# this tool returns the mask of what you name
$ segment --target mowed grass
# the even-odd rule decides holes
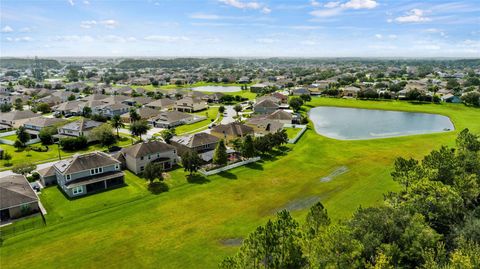
[[[204,120],[190,124],[187,124],[176,127],[176,131],[177,135],[180,135],[189,133],[193,131],[199,131],[207,129],[209,124],[210,124],[216,119],[219,112],[218,111],[218,107],[216,106],[214,107],[210,107],[206,110],[201,111],[194,113],[193,114],[206,117]],[[218,116],[222,118],[222,115]]]
[[[64,268],[141,268],[151,267],[172,268],[215,268],[223,258],[236,252],[239,246],[224,246],[220,240],[231,238],[243,238],[281,209],[307,198],[316,197],[324,203],[334,222],[348,217],[360,206],[365,207],[381,203],[385,192],[398,190],[399,186],[389,177],[394,159],[398,156],[419,158],[444,144],[453,145],[458,132],[467,126],[472,132],[480,133],[480,110],[459,105],[410,104],[403,102],[377,102],[316,98],[309,105],[343,106],[436,113],[450,116],[456,127],[455,131],[443,133],[361,141],[340,141],[319,136],[311,127],[295,145],[289,145],[287,151],[269,160],[232,170],[227,173],[188,183],[181,168],[169,173],[167,182],[171,187],[168,192],[157,195],[146,193],[142,181],[137,187],[127,179],[128,187],[111,191],[72,201],[63,201],[56,188],[46,191],[45,202],[49,211],[47,218],[49,224],[44,228],[31,231],[6,239],[0,248],[1,268],[54,268],[60,266]],[[321,182],[322,178],[344,165],[349,171],[334,178],[328,182]],[[309,206],[291,212],[301,222]]]
[[[56,144],[48,146],[48,151],[44,152],[39,152],[32,150],[22,149],[18,149],[13,146],[4,144],[0,144],[0,148],[6,151],[12,155],[12,159],[8,162],[13,165],[26,162],[36,163],[36,164],[50,161],[54,161],[58,159],[58,145]],[[60,154],[62,158],[71,156],[77,153],[82,153],[94,151],[99,150],[106,150],[108,147],[103,147],[99,144],[93,144],[82,150],[73,152],[69,151],[60,150]],[[127,146],[132,144],[131,137],[130,135],[120,134],[121,138],[117,143],[118,146]],[[6,165],[8,161],[0,160],[0,170],[7,170],[11,168]],[[40,143],[36,143],[29,146],[33,147],[40,147],[45,148]]]

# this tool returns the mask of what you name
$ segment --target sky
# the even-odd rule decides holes
[[[414,1],[406,0],[175,0],[0,0],[0,56],[32,57],[77,56],[112,56],[179,57],[191,56],[198,57],[471,57],[480,58],[480,0],[449,1],[445,0]]]

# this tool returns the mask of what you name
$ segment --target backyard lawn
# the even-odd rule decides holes
[[[292,139],[296,137],[298,133],[300,133],[302,129],[303,128],[291,128],[289,127],[284,129],[286,130],[288,137],[288,139]]]
[[[39,152],[31,150],[23,149],[19,150],[12,146],[4,144],[0,144],[0,148],[6,151],[12,155],[12,158],[9,162],[13,165],[24,162],[41,163],[50,161],[54,161],[58,159],[58,145],[48,145],[49,148],[47,152]],[[98,144],[94,144],[89,146],[88,148],[80,151],[73,152],[61,150],[60,152],[61,158],[71,156],[76,153],[83,153],[98,150],[105,150],[106,148]],[[132,144],[130,135],[120,134],[121,138],[117,143],[117,145],[122,146],[126,146]],[[3,160],[0,160],[0,170],[11,169],[5,165],[7,162]],[[36,143],[29,146],[40,147],[42,143]]]
[[[204,130],[208,128],[208,125],[212,123],[212,120],[216,120],[218,112],[218,107],[216,106],[214,107],[209,107],[207,110],[201,111],[194,113],[196,115],[207,117],[206,119],[192,124],[187,124],[176,127],[176,131],[177,135],[181,135],[184,134],[189,133],[195,130],[198,131]],[[219,120],[221,120],[222,115],[221,114]]]
[[[48,210],[46,227],[30,231],[5,239],[0,250],[0,268],[54,268],[60,266],[66,268],[141,268],[150,267],[173,268],[215,268],[223,258],[236,252],[239,246],[223,243],[227,239],[243,238],[282,208],[290,209],[294,217],[301,221],[312,203],[319,199],[325,205],[334,222],[351,215],[358,207],[379,204],[387,191],[395,191],[400,187],[389,178],[393,162],[397,156],[419,158],[444,144],[453,145],[458,132],[467,126],[472,132],[480,133],[480,110],[452,104],[412,104],[404,102],[388,102],[314,98],[309,106],[327,105],[437,113],[449,116],[454,123],[456,130],[451,132],[384,139],[353,141],[339,141],[320,136],[311,127],[295,145],[288,145],[284,153],[267,160],[206,178],[198,178],[190,182],[185,181],[185,173],[180,169],[170,172],[166,181],[170,188],[168,192],[155,195],[145,191],[146,183],[127,172],[127,187],[71,201],[66,200],[55,187],[45,190],[41,197]]]

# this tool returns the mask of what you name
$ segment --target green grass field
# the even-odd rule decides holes
[[[476,133],[480,133],[480,110],[452,104],[412,104],[404,102],[386,102],[315,98],[308,106],[326,105],[436,113],[449,116],[457,127],[454,132],[360,141],[342,141],[330,139],[317,134],[311,127],[295,145],[288,145],[289,151],[270,160],[247,166],[191,183],[187,182],[181,169],[170,172],[167,181],[170,188],[168,192],[157,195],[145,191],[146,183],[128,173],[126,187],[71,201],[65,200],[55,187],[44,191],[41,198],[47,208],[47,226],[7,238],[0,250],[0,268],[54,268],[60,266],[66,268],[141,268],[150,267],[173,268],[215,268],[223,258],[236,252],[239,246],[225,246],[221,240],[233,238],[243,238],[282,208],[297,208],[291,214],[301,222],[307,211],[309,200],[319,199],[323,202],[334,222],[349,216],[359,207],[380,204],[386,191],[395,191],[400,187],[389,177],[394,159],[398,156],[419,158],[443,144],[453,145],[457,132],[466,127]],[[322,179],[341,167],[345,167],[349,170],[324,183]]]
[[[218,107],[209,107],[207,110],[201,111],[194,113],[195,115],[204,116],[206,117],[206,119],[192,124],[181,125],[181,126],[176,127],[176,131],[177,135],[181,135],[184,134],[189,133],[195,130],[199,131],[207,129],[209,124],[211,124],[213,119],[214,121],[217,117],[218,111]],[[222,117],[222,115],[219,116]]]
[[[6,151],[12,155],[12,158],[9,162],[13,165],[24,162],[38,163],[42,163],[50,161],[55,161],[58,157],[58,150],[57,145],[48,145],[49,148],[47,152],[38,152],[31,150],[29,151],[25,149],[17,149],[13,146],[4,144],[0,144],[0,148]],[[71,156],[76,153],[83,153],[98,150],[103,150],[108,149],[98,144],[94,144],[83,150],[74,152],[61,150],[60,152],[61,158]],[[117,143],[117,145],[122,146],[126,146],[131,144],[131,136],[124,134],[120,134],[121,138]],[[5,165],[7,162],[3,160],[0,160],[0,170],[11,169]],[[37,147],[41,146],[41,143],[36,143],[29,146]]]
[[[12,141],[16,141],[17,139],[17,135],[15,134],[7,136],[5,136],[0,138]]]

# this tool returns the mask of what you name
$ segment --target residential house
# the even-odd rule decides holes
[[[310,95],[310,91],[308,89],[304,88],[296,88],[298,89],[293,89],[291,92],[292,95],[297,96],[306,95]]]
[[[357,87],[353,86],[348,86],[343,89],[343,96],[346,97],[357,97],[357,96],[361,89]]]
[[[280,122],[284,124],[291,124],[293,119],[293,118],[292,114],[284,110],[278,110],[274,112],[266,117],[267,119],[274,120]]]
[[[247,120],[245,124],[253,128],[255,133],[256,134],[261,135],[265,135],[269,133],[274,133],[282,129],[283,129],[284,123],[281,122],[273,119],[269,119],[265,116],[256,116],[258,117],[253,117]]]
[[[153,101],[153,99],[149,97],[145,97],[141,96],[139,97],[134,97],[127,99],[122,102],[123,103],[130,106],[143,106]]]
[[[177,111],[161,111],[157,116],[150,119],[149,122],[151,124],[155,127],[162,128],[172,128],[180,125],[192,123],[195,119],[194,115],[181,112]]]
[[[72,137],[76,137],[83,136],[87,137],[88,141],[90,142],[94,140],[95,139],[91,137],[90,133],[94,128],[104,124],[104,123],[82,118],[82,119],[75,121],[58,128],[58,134],[54,136],[59,138]]]
[[[177,150],[179,155],[183,155],[186,151],[195,151],[199,153],[205,152],[207,151],[214,150],[217,144],[220,139],[213,135],[206,133],[197,133],[184,136],[177,136],[172,138],[170,142]]]
[[[36,172],[38,173],[40,177],[40,181],[43,186],[48,186],[52,185],[57,184],[57,177],[56,175],[54,166],[53,165],[39,170]]]
[[[441,97],[441,100],[448,103],[461,103],[462,101],[460,97],[449,93],[450,94],[446,94]]]
[[[254,129],[251,127],[241,123],[236,122],[232,122],[232,123],[218,125],[212,128],[210,133],[215,136],[221,139],[225,139],[228,142],[235,139],[240,138],[242,138],[248,135],[254,135]]]
[[[121,115],[126,113],[129,112],[130,107],[127,105],[120,103],[109,103],[97,106],[96,106],[92,108],[92,113],[104,116],[108,118],[111,118],[116,115]]]
[[[136,144],[122,149],[120,154],[124,157],[117,159],[124,163],[124,166],[131,171],[136,174],[143,172],[147,164],[154,162],[162,164],[163,170],[167,170],[173,167],[177,162],[178,157],[177,155],[177,151],[175,147],[160,141],[150,141]]]
[[[267,99],[260,101],[255,103],[255,104],[253,107],[254,113],[261,114],[270,114],[277,110],[279,107],[279,105],[273,101],[269,99]]]
[[[207,102],[201,99],[199,99],[191,97],[185,97],[175,102],[174,109],[177,111],[185,112],[189,112],[190,113],[207,109]]]
[[[0,221],[6,221],[8,220],[22,217],[36,213],[40,211],[39,200],[37,195],[23,175],[11,175],[0,178]]]
[[[45,117],[41,116],[43,117],[38,117],[32,118],[26,121],[23,125],[25,128],[27,133],[29,133],[32,137],[33,138],[37,138],[41,130],[46,127],[58,126],[66,122],[65,120],[57,118],[49,118]]]
[[[164,99],[159,99],[146,104],[145,103],[145,107],[154,108],[152,109],[166,110],[173,109],[174,105],[175,105],[175,101],[171,99],[167,98],[162,98]]]
[[[121,163],[117,160],[105,153],[97,151],[81,155],[77,155],[72,158],[57,162],[54,166],[58,184],[61,189],[67,196],[71,198],[85,195],[124,185],[124,174],[121,170]]]
[[[5,127],[12,128],[17,128],[23,125],[24,123],[33,118],[39,117],[42,115],[34,113],[33,112],[29,110],[20,111],[14,110],[16,111],[5,112],[7,113],[0,112],[0,125],[5,125]]]
[[[86,105],[86,103],[81,101],[76,100],[74,101],[68,101],[60,104],[53,107],[53,110],[57,113],[63,115],[67,117],[70,116],[81,115],[83,111],[83,109]]]
[[[161,112],[158,110],[150,108],[144,107],[136,110],[137,114],[139,115],[141,120],[146,120],[148,121],[153,118],[157,117]],[[126,112],[128,113],[125,113],[120,116],[122,121],[122,122],[129,123],[131,122],[130,116],[130,112]]]

